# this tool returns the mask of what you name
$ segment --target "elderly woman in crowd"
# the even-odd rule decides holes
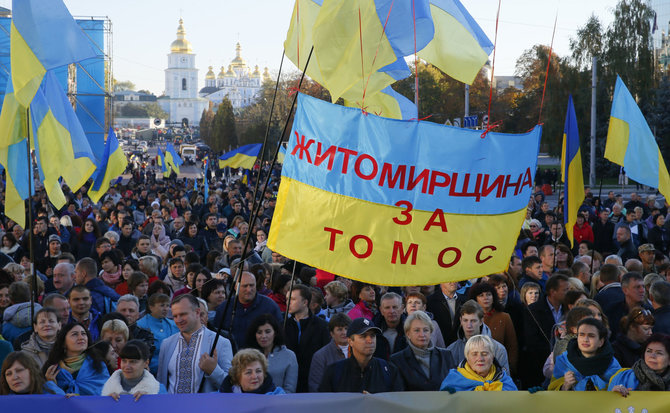
[[[268,363],[267,372],[272,378],[274,384],[282,388],[288,393],[293,393],[296,391],[298,378],[298,366],[297,359],[294,352],[287,348],[284,344],[284,340],[282,331],[279,327],[277,320],[271,314],[263,314],[252,321],[247,331],[247,337],[245,341],[249,347],[257,349],[264,353]]]
[[[335,314],[341,312],[346,313],[354,307],[354,304],[352,300],[348,298],[348,290],[346,286],[339,281],[332,281],[324,286],[326,307],[325,311],[327,321]]]
[[[608,390],[618,392],[625,398],[631,390],[650,391],[666,391],[670,390],[670,337],[666,335],[656,333],[649,338],[643,347],[643,351],[644,357],[635,362],[631,368],[622,369],[611,378],[609,383]]]
[[[48,355],[55,342],[60,326],[58,319],[58,313],[52,308],[41,308],[35,315],[33,326],[33,332],[28,340],[21,345],[21,349],[34,359],[40,370],[48,358]]]
[[[120,354],[122,350],[129,338],[129,330],[127,326],[123,321],[116,319],[105,321],[101,330],[100,336],[100,340],[103,341],[109,342],[116,354]]]
[[[220,392],[225,393],[244,393],[267,394],[285,394],[284,390],[273,383],[272,377],[268,372],[268,366],[266,358],[259,350],[249,348],[238,351],[232,359],[232,365],[220,388]]]
[[[517,387],[511,378],[494,358],[495,348],[493,341],[489,336],[483,335],[475,335],[470,338],[465,345],[465,358],[456,369],[451,369],[441,385],[440,390],[447,391],[451,393],[458,391],[516,391]]]
[[[167,392],[163,384],[157,381],[148,369],[151,357],[149,348],[142,340],[131,340],[124,347],[119,355],[121,368],[113,373],[104,385],[101,392],[101,396],[110,396],[118,401],[122,394],[132,394],[136,402],[143,394],[166,394]]]
[[[631,310],[629,314],[623,317],[620,322],[620,331],[612,345],[615,357],[623,368],[631,368],[635,362],[639,360],[642,355],[643,345],[651,335],[655,320],[653,316],[649,310],[640,307],[636,307]]]
[[[435,347],[431,338],[434,328],[433,321],[424,311],[418,310],[413,312],[405,319],[404,328],[405,334],[408,340],[408,347],[392,355],[391,360],[398,368],[399,374],[403,381],[405,389],[409,391],[434,391],[438,390],[443,379],[454,366],[451,355],[446,349]]]
[[[17,351],[9,354],[3,361],[0,377],[0,395],[33,394],[66,394],[56,384],[50,381],[45,381],[44,376],[34,359],[29,355],[22,351]]]
[[[607,339],[608,335],[607,328],[595,318],[590,317],[579,321],[577,329],[577,338],[572,340],[568,343],[567,350],[556,358],[552,379],[549,385],[549,390],[575,390],[579,391],[602,390],[606,389],[610,378],[621,368],[614,356],[613,350]]]
[[[90,335],[83,325],[77,322],[68,324],[61,329],[43,369],[47,380],[53,382],[66,393],[73,393],[83,395],[99,395],[104,384],[109,377],[109,373],[105,367],[105,360],[95,352],[88,349],[91,342]]]

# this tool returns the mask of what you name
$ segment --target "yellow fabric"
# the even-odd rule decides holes
[[[25,228],[25,203],[18,193],[15,186],[10,173],[6,173],[5,202],[5,215],[14,221],[23,228]],[[0,164],[7,166],[8,151],[9,151],[8,147],[0,148]],[[26,144],[22,142],[18,144]]]
[[[127,159],[121,147],[118,145],[117,150],[110,154],[103,182],[98,191],[92,190],[88,192],[89,196],[94,203],[97,203],[100,199],[107,191],[110,185],[110,181],[123,174],[127,166]]]
[[[381,285],[428,285],[451,281],[458,281],[482,275],[500,272],[506,268],[515,244],[508,242],[509,234],[518,232],[526,213],[526,208],[511,213],[499,215],[467,215],[445,214],[447,233],[435,226],[423,231],[434,211],[412,211],[413,221],[408,225],[397,225],[392,222],[394,218],[401,218],[404,208],[377,204],[331,193],[283,176],[279,192],[268,243],[270,249],[290,258],[327,271],[350,278]],[[374,244],[370,257],[360,259],[353,256],[350,250],[351,238],[358,234],[368,235]],[[390,262],[394,254],[394,241],[403,242],[404,254],[410,250],[410,243],[418,244],[415,266],[408,260],[404,265],[399,258],[394,265]],[[445,268],[438,264],[438,258],[443,249],[456,246],[462,251],[461,259],[451,267]],[[334,251],[329,250],[331,233],[325,231],[324,227],[334,228],[345,232],[335,238]],[[443,263],[448,264],[454,260],[457,253],[453,250],[443,253]],[[365,241],[360,239],[353,244],[357,252],[365,252]],[[480,254],[481,263],[476,262],[477,253],[485,246],[494,246],[495,250],[484,248]]]
[[[548,387],[548,390],[554,390],[556,391],[561,390],[562,385],[564,384],[565,378],[563,377],[558,378],[552,377],[552,378]]]
[[[658,188],[660,193],[665,194],[670,194],[670,177],[662,155],[659,150],[658,157],[659,155],[659,183]]]
[[[239,153],[234,156],[228,159],[224,160],[219,160],[219,168],[229,167],[234,168],[252,169],[256,161],[257,156],[251,156]]]
[[[567,200],[569,204],[566,213],[568,214],[565,226],[565,231],[570,241],[574,246],[574,238],[573,229],[575,224],[579,209],[585,197],[582,166],[581,149],[580,149],[575,156],[569,166],[568,173],[568,181],[569,183],[566,189]]]
[[[46,72],[45,68],[33,52],[12,22],[10,32],[10,56],[12,71],[12,79],[14,91],[17,101],[27,107],[32,100],[39,87]]]
[[[296,0],[294,6],[290,24],[286,39],[284,43],[285,56],[294,63],[301,72],[303,70],[308,56],[313,44],[312,35],[312,30],[320,10],[320,6],[311,0]],[[313,53],[310,59],[306,74],[316,82],[323,85],[323,80],[318,68],[317,56]]]
[[[614,117],[610,117],[605,152],[604,157],[614,163],[620,165],[624,165],[624,159],[628,147],[629,135],[629,127],[628,123],[620,119]]]
[[[19,104],[14,93],[9,93],[5,95],[0,114],[0,130],[2,133],[0,136],[0,148],[5,148],[26,138],[27,136],[26,122],[27,114],[26,107]]]
[[[345,1],[325,0],[314,24],[313,31],[314,52],[317,58],[317,63],[323,80],[322,85],[329,90],[333,103],[352,88],[361,97],[369,76],[385,66],[396,61],[395,54],[383,32],[383,26],[377,14],[373,0],[353,0]],[[377,76],[374,87],[369,87],[372,94],[393,83],[393,79],[388,76]],[[380,87],[379,81],[388,82]]]
[[[95,170],[95,166],[88,157],[75,158],[69,132],[54,116],[50,110],[36,130],[36,135],[40,152],[40,164],[45,177],[44,186],[51,201],[58,210],[65,205],[66,201],[58,178],[62,177],[67,184],[75,191],[87,181]]]
[[[434,65],[453,78],[468,84],[472,84],[481,68],[488,61],[488,56],[483,50],[475,38],[452,16],[440,8],[431,4],[430,8],[435,28],[435,36],[426,47],[418,52],[418,56]]]
[[[466,362],[464,368],[459,367],[458,370],[464,377],[470,380],[483,382],[482,385],[475,387],[474,391],[502,391],[503,384],[499,381],[491,382],[495,376],[496,370],[494,366],[491,367],[488,374],[483,378],[472,369]]]

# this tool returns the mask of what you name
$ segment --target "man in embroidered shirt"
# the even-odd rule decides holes
[[[177,297],[171,305],[174,321],[180,332],[165,339],[161,345],[159,356],[158,379],[165,386],[169,393],[186,393],[213,392],[218,390],[230,367],[233,355],[230,341],[223,337],[219,337],[213,356],[209,355],[216,334],[202,326],[200,316],[201,311],[197,298],[190,294],[184,294]]]

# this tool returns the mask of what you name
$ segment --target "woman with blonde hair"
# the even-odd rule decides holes
[[[268,363],[263,353],[256,349],[247,348],[238,351],[232,360],[230,369],[226,377],[223,382],[219,391],[223,393],[244,393],[267,394],[285,394],[284,390],[273,383],[272,378],[268,373]]]

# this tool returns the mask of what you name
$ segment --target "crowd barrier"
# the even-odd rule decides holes
[[[580,412],[599,413],[670,413],[670,396],[665,392],[632,392],[628,399],[611,392],[540,392],[533,394],[524,391],[514,392],[462,392],[451,394],[444,392],[405,392],[368,395],[349,393],[337,393],[273,395],[222,394],[218,393],[187,395],[162,395],[144,396],[137,402],[130,396],[124,396],[117,402],[110,397],[88,396],[76,396],[68,399],[63,396],[44,395],[40,396],[0,396],[0,412],[43,413],[56,412],[79,413],[159,413],[176,412],[191,413],[219,411],[241,413],[261,412],[284,413],[311,412],[327,413],[364,412],[403,413],[407,412],[436,413],[486,412],[497,413],[541,412],[546,413],[576,413]]]

